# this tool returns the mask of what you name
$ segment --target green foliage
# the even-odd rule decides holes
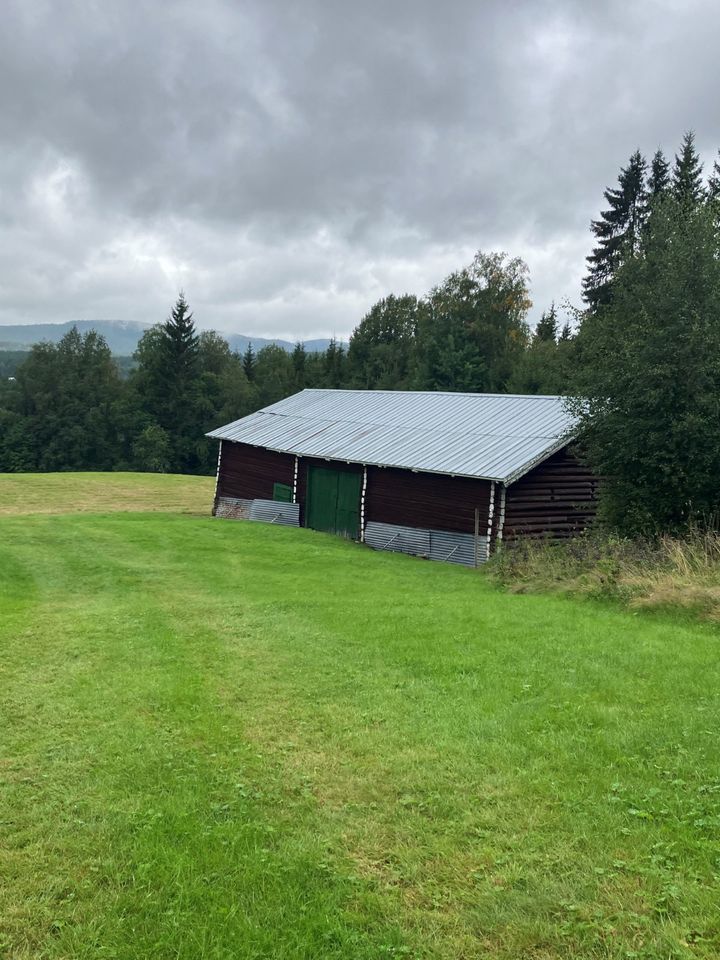
[[[18,368],[28,357],[28,350],[0,350],[0,384],[8,380],[8,378],[14,377]]]
[[[532,341],[534,343],[542,342],[553,343],[557,342],[559,331],[558,321],[556,308],[553,302],[549,311],[544,311],[534,331]]]
[[[344,346],[333,337],[330,342],[326,351],[321,356],[320,361],[318,381],[315,385],[319,387],[334,389],[341,388],[346,385],[346,364],[347,358]]]
[[[648,178],[648,192],[650,200],[666,193],[670,184],[670,179],[669,164],[662,151],[659,148],[654,155],[651,163],[650,174]]]
[[[418,312],[416,361],[413,384],[418,389],[490,392],[502,392],[506,390],[515,365],[527,347],[530,337],[526,317],[530,304],[527,285],[528,269],[521,259],[509,259],[505,253],[479,253],[469,267],[451,275],[432,291]]]
[[[693,132],[689,132],[684,135],[680,153],[676,155],[672,176],[672,192],[675,198],[684,206],[694,207],[701,203],[705,196],[705,189],[702,182],[702,164],[695,148]]]
[[[299,342],[295,344],[291,358],[293,373],[293,386],[296,391],[300,391],[305,388],[308,377],[308,362],[307,353],[303,343]]]
[[[202,419],[203,399],[199,388],[200,360],[200,346],[191,311],[181,292],[167,321],[147,332],[143,337],[137,350],[138,373],[137,384],[143,408],[154,423],[164,430],[170,440],[170,463],[173,470],[185,473],[200,472],[204,467]],[[205,344],[206,353],[212,353],[214,345]]]
[[[592,222],[591,229],[598,243],[588,258],[588,274],[583,283],[584,298],[592,309],[611,300],[612,281],[616,272],[625,260],[637,252],[647,213],[647,195],[645,181],[647,163],[637,150],[631,157],[627,166],[620,170],[617,188],[609,188],[603,193],[608,206],[601,214],[600,219]],[[657,169],[653,175],[660,175]]]
[[[255,376],[255,366],[256,356],[251,342],[247,346],[242,358],[243,370],[248,381],[252,381]]]
[[[676,530],[694,520],[706,520],[720,507],[720,447],[712,441],[720,429],[720,247],[717,222],[710,207],[688,207],[687,195],[661,198],[654,204],[641,255],[628,260],[615,275],[612,302],[585,318],[578,339],[580,365],[574,388],[583,401],[573,403],[581,419],[586,453],[597,474],[604,477],[603,509],[608,520],[626,531]]]
[[[57,344],[44,343],[34,346],[26,359],[18,368],[12,389],[3,391],[5,410],[0,413],[0,471],[112,468],[121,452],[120,420],[121,380],[105,340],[93,331],[82,335],[74,328]]]
[[[140,434],[133,444],[133,458],[138,470],[143,471],[164,473],[169,471],[171,464],[171,445],[170,438],[165,430],[156,424],[149,424]]]
[[[720,150],[718,156],[714,161],[712,172],[708,178],[708,187],[707,191],[709,200],[713,203],[718,203],[720,200]]]
[[[253,379],[256,389],[256,399],[258,407],[264,407],[292,394],[295,390],[295,370],[292,358],[285,350],[278,346],[270,344],[262,348],[258,353],[254,365]]]
[[[397,296],[391,295],[377,302],[356,327],[350,339],[347,358],[352,384],[367,389],[406,389],[410,382],[412,362],[416,346],[419,306],[417,297],[411,295]]]
[[[553,302],[549,311],[543,312],[528,346],[517,361],[507,386],[511,393],[557,395],[565,394],[573,375],[573,368],[575,357],[575,340],[570,326],[567,322],[560,332],[556,308]]]

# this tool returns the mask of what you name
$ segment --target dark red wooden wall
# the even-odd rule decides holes
[[[508,540],[531,537],[541,537],[566,538],[584,529],[596,514],[597,480],[586,466],[581,464],[569,449],[565,448],[544,461],[515,483],[507,487],[503,539]]]
[[[294,456],[244,444],[227,441],[222,441],[222,450],[217,495],[221,497],[228,497],[240,499],[273,499],[273,483],[282,483],[292,486],[294,471]]]
[[[468,533],[474,533],[475,507],[480,508],[480,535],[487,533],[490,486],[488,481],[409,471],[391,468],[368,467],[368,477],[365,519],[374,521],[418,528]]]

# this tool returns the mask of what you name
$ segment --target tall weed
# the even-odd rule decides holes
[[[563,542],[533,541],[504,544],[486,567],[486,574],[514,592],[549,591],[613,598],[636,608],[675,608],[693,612],[705,619],[720,621],[720,533],[713,529],[693,529],[682,537],[664,536],[653,539],[632,539],[592,533]]]

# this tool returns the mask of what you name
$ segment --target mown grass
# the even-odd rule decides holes
[[[207,515],[211,507],[215,480],[210,477],[117,472],[107,473],[0,474],[0,516],[45,513],[89,512],[96,513],[138,511],[158,511]]]
[[[472,571],[374,552],[309,531],[174,515],[4,517],[0,522],[0,742],[0,954],[15,958],[246,958],[386,957],[599,958],[717,957],[720,952],[720,700],[717,629],[560,597],[504,594]]]
[[[681,538],[668,536],[646,541],[616,538],[597,533],[565,542],[530,541],[509,545],[495,556],[484,572],[489,577],[514,591],[556,592],[570,595],[609,598],[628,605],[632,608],[680,613],[715,622],[720,621],[720,534],[713,530],[694,530]]]

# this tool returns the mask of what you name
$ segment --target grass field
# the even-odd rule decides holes
[[[378,553],[313,532],[163,513],[80,514],[0,517],[0,956],[10,958],[133,958],[536,958],[717,958],[720,954],[720,704],[718,628],[563,597],[503,594],[473,571]],[[109,498],[91,492],[123,478],[80,477],[59,493],[57,507],[126,502],[118,488]],[[58,478],[28,481],[35,502],[49,510]],[[182,482],[168,477],[167,501]],[[25,511],[28,499],[20,486],[15,502]]]
[[[0,474],[0,516],[43,513],[155,511],[198,514],[208,515],[213,497],[215,478],[145,473],[57,473],[53,474]]]

